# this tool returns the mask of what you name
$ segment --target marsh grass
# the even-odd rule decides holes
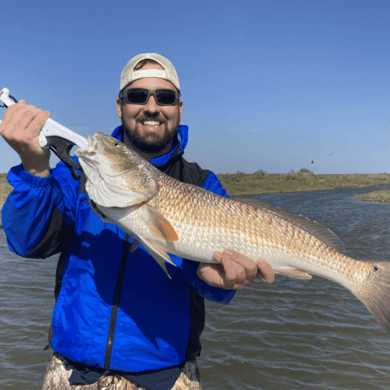
[[[6,178],[7,175],[4,173],[0,173],[0,227],[2,227],[1,218],[1,212],[6,199],[12,188],[7,181]]]
[[[359,195],[355,197],[357,198],[364,201],[368,201],[385,202],[390,202],[390,191],[388,190],[379,190],[381,191],[376,191],[363,195]]]
[[[240,172],[233,174],[219,174],[217,175],[229,195],[260,194],[286,192],[297,192],[332,189],[336,187],[364,187],[375,186],[383,184],[390,184],[390,174],[360,174],[316,175],[304,168],[297,172],[292,171],[286,174],[269,174],[263,171],[259,171],[252,174],[247,174]]]

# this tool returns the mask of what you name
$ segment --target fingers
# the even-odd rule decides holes
[[[197,272],[198,277],[211,286],[227,289],[242,289],[246,284],[245,272],[240,264],[236,265],[234,262],[230,262],[228,258],[219,252],[215,252],[214,257],[218,262],[220,264],[199,264]]]
[[[208,284],[212,286],[227,289],[231,289],[227,286],[225,286],[225,283],[223,267],[219,264],[212,264],[202,263],[198,265],[197,276]]]
[[[4,116],[0,125],[0,133],[5,137],[7,137],[10,133],[10,127],[14,125],[14,122],[17,122],[19,119],[21,114],[28,109],[25,101],[21,99],[21,101],[7,108],[5,112]]]
[[[3,120],[0,126],[0,133],[6,141],[12,145],[24,144],[28,144],[32,142],[36,142],[40,132],[50,114],[39,109],[34,106],[28,104],[23,100],[11,106],[6,111]]]
[[[224,288],[233,289],[241,289],[247,285],[251,284],[257,276],[258,269],[256,263],[252,260],[245,256],[235,251],[227,249],[222,252],[223,253],[217,252],[214,254],[214,258],[222,265],[224,273],[224,278],[225,284]]]
[[[40,176],[45,176],[49,174],[50,170],[49,164],[50,152],[41,148],[39,144],[39,134],[51,114],[41,110],[32,105],[28,105],[23,99],[21,101],[7,108],[6,112],[0,125],[0,134],[6,141],[19,155],[22,161],[24,168],[31,173]]]
[[[197,273],[198,277],[210,285],[215,287],[219,287],[225,289],[232,289],[239,290],[252,283],[257,278],[269,284],[274,282],[274,272],[272,266],[266,261],[262,259],[256,262],[249,258],[237,252],[230,249],[226,249],[222,252],[215,252],[213,257],[219,264],[199,264]]]
[[[258,266],[257,274],[257,278],[261,279],[265,283],[269,284],[273,283],[275,278],[273,269],[271,265],[266,261],[262,259],[257,261],[257,268]]]

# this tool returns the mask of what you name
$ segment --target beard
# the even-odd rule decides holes
[[[131,129],[122,119],[122,126],[124,129],[124,139],[125,143],[129,142],[133,148],[141,152],[153,154],[157,155],[163,151],[168,152],[173,145],[174,141],[177,137],[179,122],[174,125],[174,129],[170,131],[168,129],[161,134],[156,134],[152,137],[147,138],[141,134],[137,129]]]
[[[135,149],[147,153],[157,153],[161,152],[169,146],[167,145],[172,145],[173,141],[176,137],[177,133],[177,128],[175,132],[167,133],[159,139],[155,140],[146,140],[140,135],[138,131],[131,131],[125,127],[124,127],[127,137],[127,139]]]

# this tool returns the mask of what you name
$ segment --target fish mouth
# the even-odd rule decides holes
[[[87,143],[87,152],[96,154],[100,149],[97,135],[92,135],[94,136],[88,136]]]
[[[86,162],[91,161],[91,157],[92,158],[99,152],[100,148],[98,140],[96,136],[96,135],[92,136],[88,136],[87,141],[87,145],[85,148],[79,149],[76,152],[77,157],[81,159]]]
[[[95,171],[99,176],[110,177],[114,177],[121,176],[128,171],[121,171],[117,173],[113,173],[111,165],[112,161],[108,158],[103,158],[102,153],[101,153],[104,149],[104,144],[101,142],[104,141],[104,134],[100,133],[96,133],[96,134],[87,138],[87,145],[85,148],[76,150],[76,154],[85,173]],[[131,170],[132,168],[127,169]]]

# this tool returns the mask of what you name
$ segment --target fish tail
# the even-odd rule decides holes
[[[374,262],[369,261],[363,262],[370,265],[370,270],[366,279],[358,288],[350,289],[350,290],[366,307],[378,322],[385,330],[386,332],[390,334],[390,262]]]

